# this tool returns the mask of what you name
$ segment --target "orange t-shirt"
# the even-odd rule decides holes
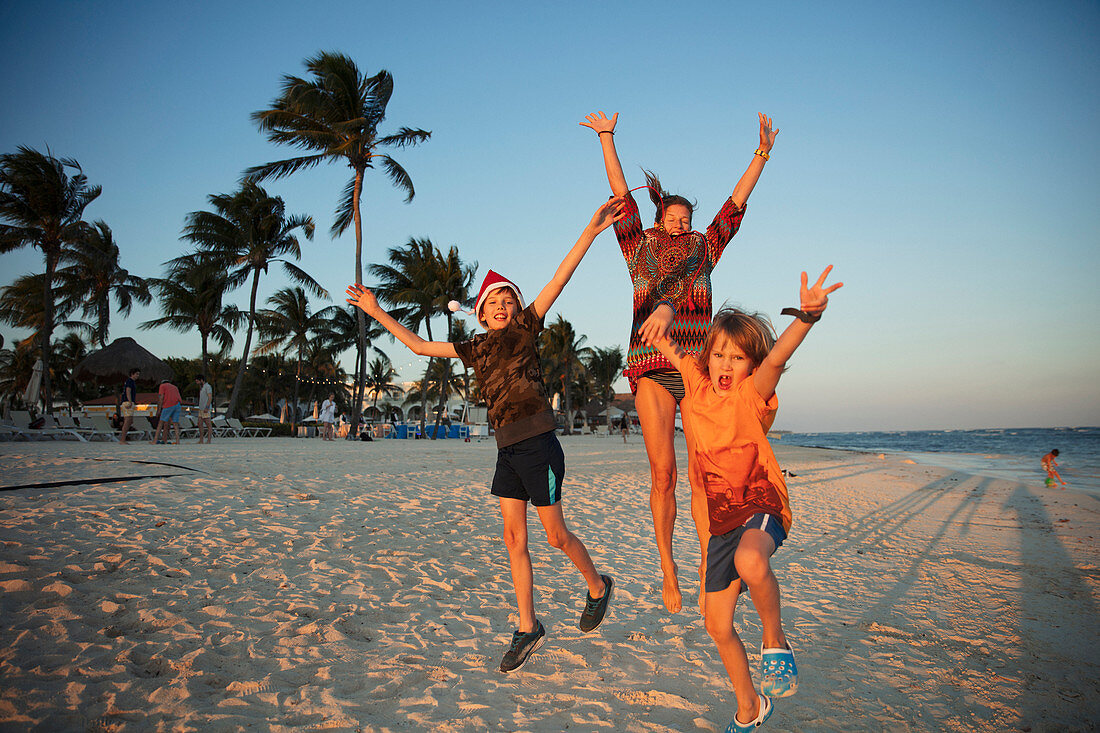
[[[755,513],[765,513],[779,517],[785,531],[790,532],[792,516],[786,487],[781,470],[766,437],[776,414],[778,403],[777,395],[766,401],[759,395],[751,378],[747,378],[724,396],[715,391],[709,377],[691,356],[680,362],[686,394],[681,406],[683,420],[694,439],[695,453],[692,457],[703,476],[707,499],[711,535],[720,535],[739,527]]]

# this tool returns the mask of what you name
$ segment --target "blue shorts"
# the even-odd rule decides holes
[[[565,476],[564,453],[554,431],[549,431],[498,450],[498,458],[491,491],[494,496],[530,501],[534,506],[551,506],[561,500],[561,487]]]
[[[708,543],[705,591],[709,593],[723,591],[739,578],[734,562],[735,554],[741,538],[746,529],[760,529],[766,532],[773,538],[776,550],[783,543],[787,535],[778,517],[774,515],[759,513],[749,518],[743,525],[721,535],[712,535]]]
[[[170,407],[163,408],[159,416],[159,421],[174,422],[179,422],[181,411],[181,405],[178,403]]]

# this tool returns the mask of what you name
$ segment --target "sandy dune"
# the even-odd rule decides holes
[[[0,484],[7,487],[49,482],[55,486],[0,491],[0,729],[142,731],[157,730],[722,731],[734,713],[733,693],[692,601],[674,617],[663,609],[648,501],[648,470],[640,438],[564,437],[567,458],[565,514],[598,563],[619,581],[605,625],[585,636],[576,627],[585,585],[531,517],[537,612],[548,630],[547,644],[519,672],[506,676],[495,670],[516,620],[497,507],[487,492],[496,448],[489,442],[330,443],[284,439],[227,440],[208,446],[1,443]],[[784,447],[778,443],[779,460],[798,476],[789,479],[796,527],[774,561],[784,593],[784,620],[802,671],[798,695],[781,700],[765,731],[1086,731],[1100,721],[1100,502],[1090,496],[976,477],[863,454]],[[695,595],[698,554],[682,479],[677,551],[686,601]],[[736,620],[750,650],[760,643],[755,612],[743,602]]]

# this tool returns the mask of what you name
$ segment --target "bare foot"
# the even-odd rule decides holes
[[[677,578],[678,566],[672,562],[671,572],[664,571],[662,595],[664,604],[670,613],[677,613],[681,610],[682,602],[682,597]]]

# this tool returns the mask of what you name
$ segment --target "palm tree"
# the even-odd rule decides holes
[[[433,362],[424,379],[414,383],[412,387],[407,394],[404,404],[409,405],[420,404],[422,411],[428,400],[438,400],[440,414],[446,414],[445,405],[452,395],[464,393],[465,385],[463,377],[454,372],[454,359],[438,359]],[[425,417],[422,412],[421,417],[421,429],[423,430]],[[438,427],[440,420],[437,420],[434,426]]]
[[[31,345],[27,344],[10,349],[6,348],[0,350],[0,400],[10,408],[21,402],[26,384],[31,376],[34,364],[37,358]]]
[[[401,387],[392,381],[397,375],[389,360],[380,357],[374,359],[367,365],[366,378],[364,383],[366,394],[372,396],[372,406],[377,408],[377,403],[380,396],[400,395],[403,391]]]
[[[470,297],[470,292],[477,270],[477,261],[469,265],[463,265],[456,246],[451,246],[446,256],[436,250],[435,278],[432,290],[434,297],[432,304],[437,311],[445,314],[447,321],[447,337],[449,341],[455,341],[453,313],[448,306],[450,301],[466,302]],[[444,413],[445,402],[451,391],[445,382],[440,388],[440,401],[437,412],[435,428],[431,433],[434,440]],[[452,372],[449,368],[441,371],[442,379],[447,380]]]
[[[615,346],[608,348],[595,348],[590,354],[586,366],[594,383],[595,397],[600,400],[606,410],[614,396],[614,383],[620,377],[624,365],[623,354],[619,346]]]
[[[541,354],[546,364],[544,374],[557,385],[560,381],[560,388],[563,398],[566,421],[564,432],[568,435],[572,433],[573,412],[572,408],[573,380],[575,374],[584,369],[582,359],[589,356],[593,350],[583,346],[587,336],[577,336],[571,323],[558,314],[557,320],[548,326],[540,335]]]
[[[468,326],[466,320],[452,320],[450,326],[450,339],[453,343],[457,343],[469,340],[475,335],[474,331]],[[462,361],[463,377],[463,399],[467,406],[472,402],[472,398],[471,391],[472,383],[467,365]]]
[[[197,211],[188,215],[183,237],[198,247],[197,253],[186,255],[169,262],[175,272],[214,263],[226,269],[226,284],[231,290],[251,280],[251,287],[245,344],[226,415],[234,416],[240,388],[246,371],[256,317],[256,301],[260,277],[274,263],[279,262],[290,280],[305,286],[316,295],[327,298],[328,294],[311,276],[284,258],[287,254],[295,260],[300,259],[301,251],[295,232],[299,229],[307,239],[313,239],[314,221],[307,215],[286,215],[284,201],[279,197],[272,197],[260,185],[247,181],[233,194],[215,194],[208,197],[214,211]]]
[[[248,407],[250,412],[268,412],[279,416],[280,410],[278,403],[281,397],[289,393],[291,388],[291,372],[289,363],[283,355],[276,353],[258,356],[253,359],[241,389],[240,400],[241,404]]]
[[[345,411],[350,404],[350,396],[347,386],[347,374],[340,366],[337,358],[338,352],[324,342],[322,338],[314,338],[305,352],[303,369],[310,384],[308,402],[319,400],[331,392],[336,394],[336,402],[341,411]],[[319,313],[324,313],[335,307],[329,307]]]
[[[356,241],[355,264],[356,283],[362,283],[362,246],[361,195],[365,171],[379,165],[397,188],[406,191],[406,204],[415,196],[411,178],[400,164],[381,150],[385,148],[415,145],[430,138],[430,131],[401,127],[395,134],[379,136],[378,127],[384,121],[386,109],[393,92],[393,78],[385,69],[367,78],[349,56],[333,52],[321,52],[304,63],[312,79],[283,75],[281,93],[272,103],[271,108],[253,113],[252,118],[272,142],[294,146],[311,154],[253,167],[246,171],[245,177],[254,180],[283,177],[324,162],[343,162],[352,169],[353,175],[344,190],[331,231],[335,238],[354,224]],[[353,412],[353,424],[358,423],[365,360],[361,356],[356,374],[357,397]],[[357,309],[356,314],[360,332],[359,350],[366,350],[366,315]]]
[[[301,287],[282,288],[266,300],[270,308],[257,312],[257,318],[261,342],[254,352],[258,354],[266,354],[281,349],[287,354],[293,352],[295,356],[295,381],[291,416],[292,428],[296,436],[303,358],[315,337],[325,329],[327,319],[320,313],[311,312],[308,296]]]
[[[82,220],[84,210],[101,192],[100,186],[89,186],[79,164],[73,159],[60,159],[20,145],[18,153],[0,155],[0,218],[4,223],[0,223],[0,255],[27,246],[36,247],[42,251],[45,261],[42,292],[43,316],[39,342],[40,357],[43,362],[43,380],[41,390],[47,412],[51,410],[50,357],[52,336],[54,328],[54,275],[64,247],[80,239],[87,226]],[[74,171],[71,177],[66,169]]]
[[[424,238],[411,238],[403,247],[388,249],[389,265],[370,265],[370,273],[379,279],[379,283],[375,288],[375,294],[383,302],[395,308],[390,314],[415,333],[423,323],[429,341],[433,340],[431,325],[431,317],[436,314],[439,297],[436,292],[436,284],[439,273],[437,251],[431,240]],[[420,428],[424,430],[428,390],[420,390],[421,402]],[[425,373],[425,382],[433,367],[434,358],[429,358]]]
[[[85,230],[85,234],[62,253],[61,261],[65,265],[57,271],[58,287],[66,302],[67,307],[74,310],[79,304],[85,317],[93,316],[93,342],[101,347],[106,345],[110,322],[110,302],[113,297],[122,315],[129,315],[135,301],[146,306],[152,300],[146,280],[131,274],[120,265],[120,251],[106,222],[99,220]]]
[[[222,299],[227,289],[225,270],[210,267],[195,267],[178,271],[171,277],[150,280],[150,285],[157,292],[162,316],[142,323],[138,327],[143,330],[164,327],[183,333],[198,329],[201,340],[201,353],[203,373],[217,392],[216,370],[212,371],[210,364],[209,343],[211,339],[219,346],[221,352],[227,352],[232,346],[234,341],[233,332],[239,328],[244,316],[235,305],[223,305]]]
[[[57,385],[64,385],[65,398],[70,408],[75,408],[79,406],[82,394],[78,384],[73,377],[73,373],[77,365],[87,354],[87,346],[78,333],[70,332],[56,342],[53,348],[54,361],[53,376]]]
[[[335,353],[341,353],[352,348],[356,348],[356,359],[353,374],[360,374],[360,361],[366,353],[358,348],[360,333],[357,314],[362,312],[354,306],[341,306],[333,305],[320,312],[326,319],[326,324],[319,336],[322,342]],[[379,356],[388,360],[388,356],[374,344],[374,341],[384,335],[389,336],[385,328],[372,319],[368,319],[366,331],[366,348],[371,350]],[[362,404],[361,384],[357,381],[349,400]]]
[[[32,334],[17,343],[19,348],[29,348],[38,343],[44,330],[45,316],[41,294],[45,276],[41,273],[20,276],[10,285],[0,288],[0,322],[6,323],[16,328],[29,330]],[[54,303],[53,315],[54,329],[63,328],[91,335],[93,330],[90,325],[82,321],[69,320],[73,304],[64,300]]]

